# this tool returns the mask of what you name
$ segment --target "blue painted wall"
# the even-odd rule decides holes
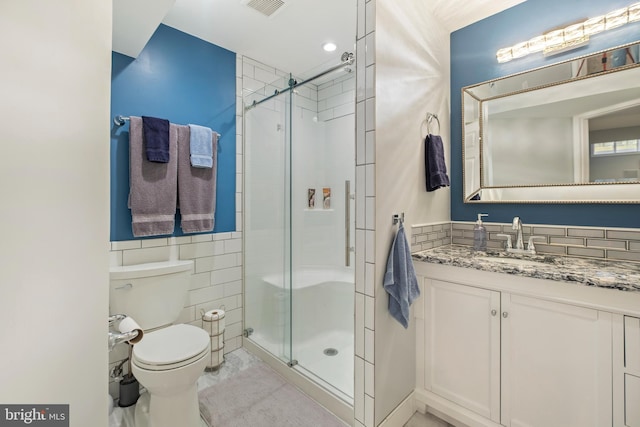
[[[214,232],[235,231],[236,154],[236,58],[235,53],[161,24],[140,55],[135,59],[113,52],[112,60],[111,115],[136,116],[153,116],[167,119],[176,124],[196,124],[209,127],[221,134],[218,151],[217,196]],[[131,213],[127,206],[129,190],[129,125],[119,127],[112,124],[111,146],[111,241],[129,240],[134,239],[131,226]],[[182,235],[178,212],[174,236]]]
[[[640,40],[640,22],[633,23],[593,36],[587,46],[546,58],[541,54],[535,54],[503,64],[497,63],[495,54],[498,49],[524,41],[554,28],[607,13],[635,2],[631,0],[530,0],[459,30],[451,34],[451,185],[451,220],[462,221],[475,220],[478,212],[489,213],[488,222],[510,222],[514,215],[519,215],[526,224],[546,224],[625,227],[640,227],[640,205],[581,204],[577,205],[547,204],[463,204],[461,105],[461,89],[466,86],[557,62],[633,41]]]

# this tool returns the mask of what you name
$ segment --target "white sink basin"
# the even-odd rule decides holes
[[[484,260],[490,262],[522,266],[539,266],[545,263],[540,261],[530,259],[512,258],[496,257],[492,257],[484,256],[482,257],[477,257],[477,259]]]

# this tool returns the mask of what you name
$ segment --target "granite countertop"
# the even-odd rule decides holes
[[[492,250],[484,252],[474,250],[468,246],[454,245],[447,245],[411,254],[415,261],[447,265],[492,272],[504,273],[534,278],[569,282],[589,286],[593,286],[633,292],[640,292],[640,263],[613,261],[539,254],[535,255],[521,255]]]

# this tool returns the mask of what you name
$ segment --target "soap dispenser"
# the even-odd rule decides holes
[[[476,223],[474,227],[474,242],[473,246],[474,250],[479,251],[486,251],[487,247],[486,239],[487,241],[486,229],[482,221],[482,216],[488,216],[488,214],[483,214],[481,213],[477,215],[477,219]]]

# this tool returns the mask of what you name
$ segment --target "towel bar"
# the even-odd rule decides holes
[[[130,117],[120,115],[116,115],[113,120],[114,124],[117,126],[121,126],[125,125],[126,122],[130,120]],[[220,133],[213,131],[217,134],[217,135],[219,139],[222,135]]]
[[[129,121],[129,117],[125,117],[121,115],[116,115],[113,120],[114,124],[118,126],[123,126],[127,120],[128,121]]]

